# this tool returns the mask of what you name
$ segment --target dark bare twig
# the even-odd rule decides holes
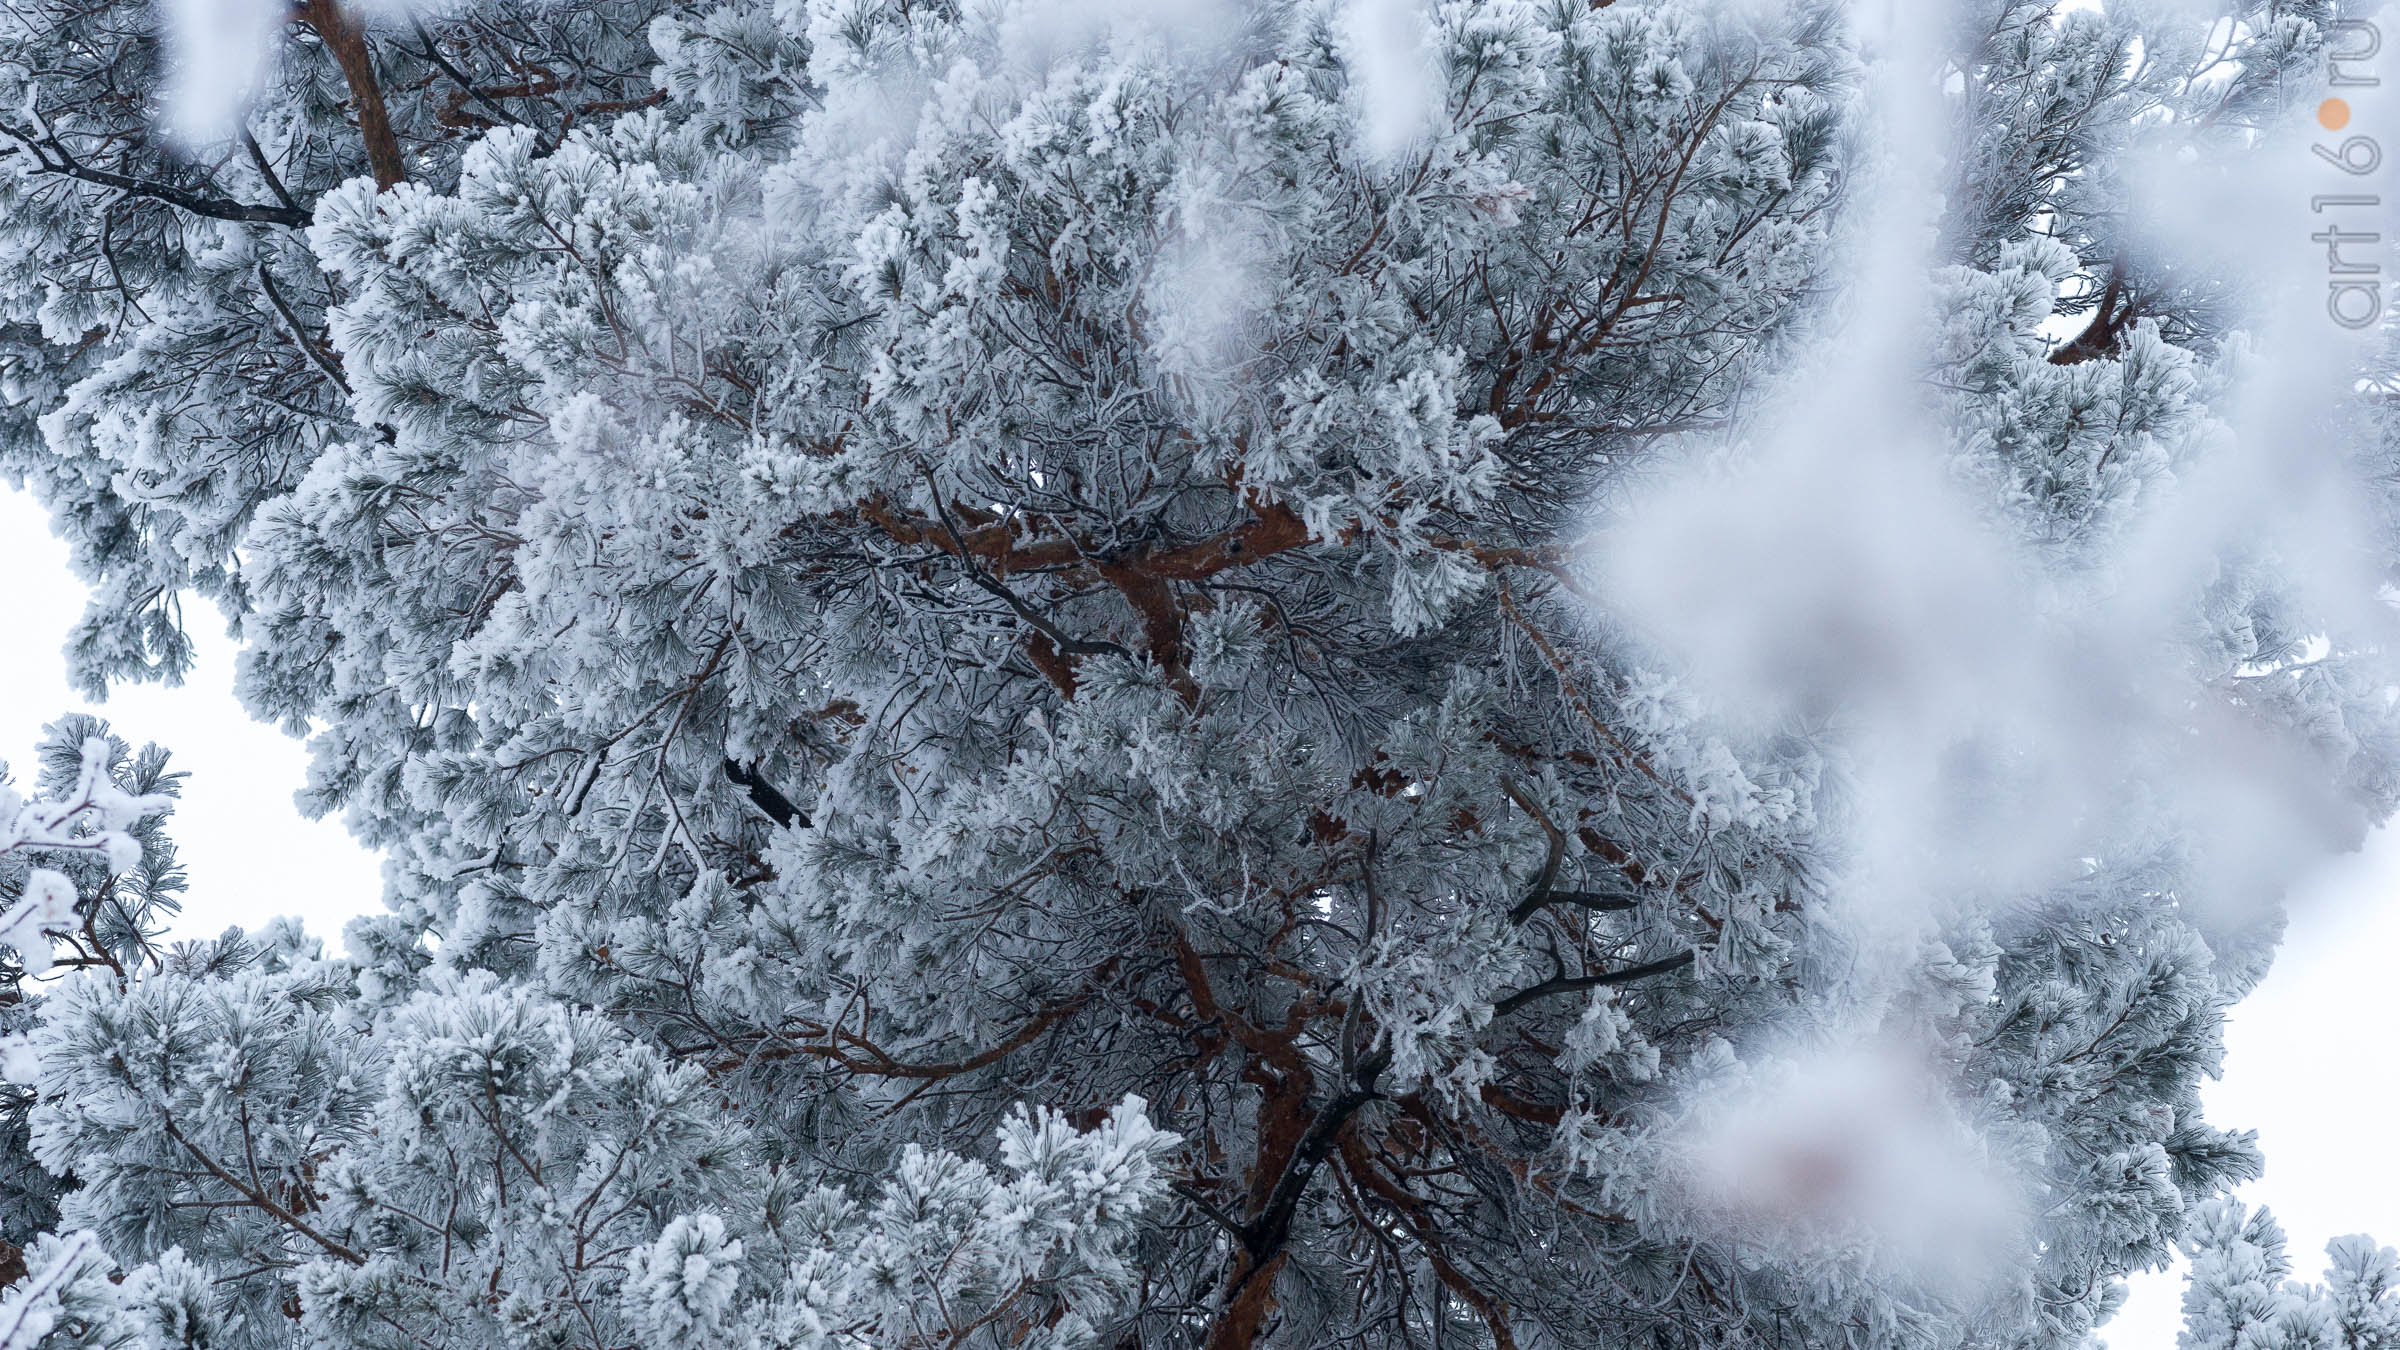
[[[728,778],[746,792],[753,804],[782,827],[810,828],[810,818],[756,771],[728,756],[724,761],[724,768]]]
[[[263,293],[287,330],[288,334],[306,357],[339,388],[347,391],[348,387],[338,360],[318,346],[275,285],[266,263],[262,261],[257,265],[255,272]]]
[[[300,228],[310,224],[310,215],[292,207],[247,204],[223,197],[181,189],[165,183],[142,179],[85,165],[47,132],[39,136],[0,122],[0,134],[18,143],[9,153],[26,153],[37,171],[116,189],[130,197],[158,201],[206,218]]]
[[[1542,998],[1629,983],[1689,966],[1696,960],[1696,952],[1687,950],[1670,957],[1595,975],[1551,978],[1506,997],[1494,1004],[1494,1019],[1504,1017]]]

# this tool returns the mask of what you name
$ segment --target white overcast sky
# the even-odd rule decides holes
[[[65,681],[62,644],[85,602],[85,588],[67,570],[65,545],[51,534],[45,515],[28,495],[0,486],[0,628],[8,647],[0,657],[0,759],[29,770],[42,726],[68,710],[90,711],[109,720],[117,734],[136,744],[152,740],[173,751],[173,765],[189,773],[171,828],[192,883],[175,937],[213,937],[229,925],[253,926],[276,915],[298,915],[336,951],[343,922],[380,904],[380,860],[355,845],[336,820],[309,821],[294,807],[293,794],[304,782],[306,755],[301,743],[249,718],[232,695],[232,651],[213,605],[186,606],[201,657],[183,687],[125,686],[100,705],[78,698]]]
[[[291,801],[305,774],[301,744],[249,718],[231,694],[232,648],[210,610],[192,610],[200,648],[198,668],[182,688],[130,687],[95,706],[76,697],[63,678],[62,642],[85,596],[39,508],[24,494],[0,488],[0,627],[14,646],[0,661],[0,759],[25,764],[43,723],[72,708],[105,715],[127,739],[165,744],[190,776],[172,827],[192,880],[177,936],[211,937],[232,923],[250,927],[276,915],[298,915],[337,951],[342,923],[379,905],[379,861],[352,843],[337,822],[305,820]],[[2268,1176],[2242,1193],[2272,1206],[2291,1236],[2299,1273],[2315,1279],[2326,1239],[2356,1230],[2400,1242],[2400,1170],[2390,1166],[2394,1090],[2380,1041],[2400,1009],[2400,986],[2389,957],[2400,945],[2400,908],[2385,902],[2400,874],[2400,837],[2386,831],[2291,897],[2288,937],[2265,984],[2232,1016],[2227,1074],[2204,1095],[2212,1122],[2259,1129],[2268,1159]],[[2113,1350],[2172,1350],[2180,1320],[2178,1278],[2160,1274],[2136,1281],[2132,1302],[2102,1336]]]

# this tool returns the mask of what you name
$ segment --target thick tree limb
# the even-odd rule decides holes
[[[1379,1096],[1375,1084],[1391,1058],[1387,1048],[1362,1059],[1349,1087],[1315,1112],[1304,1132],[1276,1169],[1264,1206],[1237,1230],[1243,1247],[1227,1280],[1225,1305],[1209,1337],[1208,1350],[1246,1350],[1255,1343],[1275,1305],[1274,1283],[1287,1257],[1292,1219],[1309,1186],[1357,1112]],[[1267,1162],[1265,1144],[1262,1138],[1262,1166]]]
[[[1076,580],[1099,580],[1097,551],[1065,532],[1021,541],[1014,522],[1002,521],[964,530],[953,529],[947,522],[908,515],[880,498],[861,503],[860,515],[897,543],[936,548],[957,558],[978,560],[994,578],[1025,571],[1064,569],[1063,575]],[[1241,525],[1193,543],[1153,553],[1112,558],[1109,565],[1166,581],[1195,581],[1303,546],[1310,538],[1306,524],[1290,507],[1251,494],[1246,497],[1254,518]]]
[[[2108,355],[2116,348],[2122,329],[2135,316],[2135,307],[2122,305],[2126,281],[2126,265],[2120,256],[2112,263],[2092,318],[2082,331],[2052,352],[2048,359],[2054,365],[2071,365]]]
[[[1142,624],[1151,654],[1187,705],[1196,704],[1200,694],[1185,668],[1183,609],[1173,583],[1193,583],[1307,546],[1315,539],[1305,521],[1287,505],[1245,491],[1251,520],[1191,543],[1144,553],[1112,553],[1065,530],[1020,538],[1021,520],[1001,520],[955,507],[970,520],[962,529],[936,496],[937,520],[908,514],[880,497],[859,503],[858,514],[896,543],[933,548],[964,563],[970,580],[1005,603],[1040,633],[1028,650],[1038,669],[1071,698],[1076,684],[1071,657],[1104,653],[1131,656],[1120,647],[1071,638],[1001,582],[1012,573],[1039,571],[1069,585],[1110,585],[1123,596]],[[1496,548],[1441,535],[1429,541],[1434,547],[1470,557],[1489,571],[1518,566],[1546,571],[1572,590],[1580,590],[1563,565],[1570,551],[1554,548]],[[1347,545],[1366,528],[1355,522],[1337,532],[1332,542]]]
[[[419,21],[411,17],[411,26],[423,49],[421,55],[454,82],[460,91],[441,120],[446,125],[455,125],[453,121],[464,102],[471,99],[485,107],[498,119],[496,125],[525,125],[521,120],[498,103],[491,92],[478,87],[441,52],[439,45]],[[537,130],[535,137],[537,155],[546,156],[552,148],[548,137]]]
[[[1309,1102],[1314,1072],[1297,1045],[1296,1027],[1271,1031],[1219,1003],[1201,957],[1180,930],[1173,933],[1177,964],[1200,1018],[1222,1029],[1254,1058],[1245,1078],[1268,1088],[1258,1112],[1259,1136],[1249,1186],[1248,1217],[1228,1226],[1241,1244],[1225,1280],[1223,1305],[1211,1330],[1207,1350],[1248,1350],[1262,1333],[1277,1303],[1273,1285],[1284,1263],[1293,1220],[1307,1190],[1358,1111],[1379,1097],[1378,1083],[1392,1056],[1388,1046],[1352,1059],[1344,1048],[1349,1070],[1343,1089],[1318,1105]]]
[[[369,165],[379,189],[388,189],[406,179],[405,165],[374,68],[372,57],[363,26],[335,0],[304,0],[297,12],[318,34],[341,71],[350,93]]]

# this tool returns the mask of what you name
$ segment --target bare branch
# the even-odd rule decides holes
[[[1686,950],[1673,956],[1601,974],[1549,979],[1505,997],[1494,1005],[1494,1019],[1502,1018],[1542,998],[1629,983],[1689,966],[1696,960],[1696,952]]]
[[[81,162],[45,130],[39,136],[0,122],[0,134],[17,142],[17,148],[8,152],[26,154],[38,172],[112,188],[131,197],[158,201],[206,218],[300,228],[310,224],[310,215],[292,206],[251,204],[92,167]]]

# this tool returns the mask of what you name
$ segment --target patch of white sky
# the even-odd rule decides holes
[[[2339,1235],[2363,1231],[2386,1245],[2400,1241],[2400,1169],[2391,1165],[2390,1127],[2400,1095],[2381,1036],[2400,1019],[2400,987],[2390,979],[2388,954],[2400,940],[2400,834],[2387,827],[2373,832],[2362,851],[2344,857],[2286,898],[2289,928],[2268,977],[2230,1013],[2224,1076],[2202,1090],[2206,1116],[2217,1125],[2257,1130],[2266,1161],[2265,1176],[2237,1192],[2246,1203],[2270,1207],[2288,1235],[2295,1277],[2321,1279],[2326,1242]],[[2183,1262],[2172,1269],[2134,1277],[2126,1306],[2100,1333],[2110,1350],[2172,1350],[2180,1327]]]
[[[51,533],[45,513],[27,493],[0,487],[0,615],[5,615],[12,649],[0,663],[0,755],[20,783],[27,779],[43,726],[66,712],[83,711],[106,719],[114,732],[135,745],[154,741],[173,752],[172,766],[189,773],[169,826],[191,883],[170,938],[209,938],[234,925],[253,929],[280,915],[296,916],[333,951],[341,950],[340,929],[352,917],[381,908],[380,860],[355,842],[336,819],[310,820],[299,812],[293,796],[305,781],[307,754],[301,742],[247,716],[232,692],[234,645],[212,605],[187,601],[185,615],[199,651],[195,667],[181,686],[123,685],[101,704],[82,698],[67,682],[63,643],[85,604],[86,588],[69,570],[65,544]]]

